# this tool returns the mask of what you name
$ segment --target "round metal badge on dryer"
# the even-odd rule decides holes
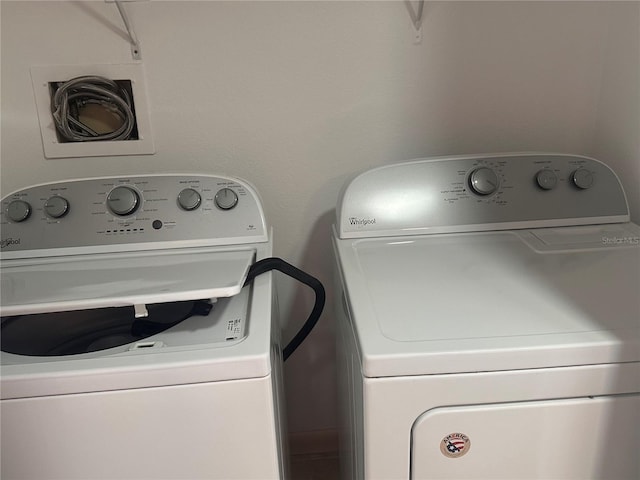
[[[440,443],[440,449],[443,454],[444,455],[449,458],[458,458],[463,456],[469,451],[471,444],[469,437],[461,433],[452,433],[443,438],[443,439]]]

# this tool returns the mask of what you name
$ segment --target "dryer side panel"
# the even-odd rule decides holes
[[[361,480],[365,479],[364,468],[364,401],[362,369],[345,291],[341,289],[335,297],[335,309],[337,322],[337,364],[339,396],[339,427],[340,435],[339,440],[341,471],[341,479],[346,480]],[[334,276],[335,285],[342,285],[342,280],[337,271]]]

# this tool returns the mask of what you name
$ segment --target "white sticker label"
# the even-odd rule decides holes
[[[232,320],[228,320],[227,324],[226,335],[225,340],[231,340],[236,339],[240,337],[242,328],[242,320],[239,318]]]

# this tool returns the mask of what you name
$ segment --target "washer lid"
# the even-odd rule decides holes
[[[145,317],[147,304],[234,296],[242,289],[249,268],[255,257],[255,249],[224,250],[212,248],[193,248],[188,249],[72,256],[42,259],[12,260],[3,262],[1,273],[1,298],[0,315],[6,316],[132,305],[136,306],[136,316]]]
[[[336,244],[353,324],[360,346],[364,373],[369,377],[502,370],[629,361],[640,361],[640,250],[636,241],[619,244],[601,241],[597,247],[579,248],[580,244],[540,250],[524,241],[531,232],[501,232],[358,240],[337,240]],[[629,223],[629,238],[640,238],[638,227]],[[609,238],[608,228],[602,226],[601,238]]]
[[[262,378],[271,374],[277,353],[273,343],[278,339],[272,334],[275,320],[273,316],[273,281],[271,273],[257,277],[237,294],[227,298],[218,298],[208,316],[193,316],[165,331],[139,342],[109,349],[58,357],[27,356],[0,352],[0,375],[2,382],[1,399],[36,397],[79,393],[100,392],[178,385],[192,385],[212,382]],[[244,249],[219,249],[219,254],[229,252],[255,254],[256,260],[272,257],[272,245],[270,241],[249,246]],[[214,285],[213,279],[218,278],[218,263],[208,262],[208,276],[204,275],[205,266],[198,268],[202,276],[206,276],[209,287]],[[184,277],[186,268],[181,267],[180,261],[173,271],[175,279]],[[182,253],[195,253],[194,249],[183,249]],[[88,319],[95,318],[93,312],[86,312]],[[210,249],[211,256],[215,261],[214,249]],[[169,264],[165,263],[165,274],[169,269]],[[244,322],[244,331],[239,324]]]

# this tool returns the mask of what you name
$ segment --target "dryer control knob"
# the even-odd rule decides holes
[[[491,168],[485,167],[480,167],[473,171],[469,177],[469,187],[476,194],[485,196],[493,193],[498,189],[499,183],[498,176]]]
[[[195,190],[191,188],[186,188],[181,191],[178,196],[177,200],[180,207],[185,210],[188,211],[196,210],[200,206],[201,202],[201,195]]]
[[[31,211],[31,207],[29,203],[25,201],[21,200],[15,200],[10,202],[7,209],[7,214],[10,220],[17,222],[21,222],[25,220],[30,217]]]
[[[120,186],[113,189],[109,194],[107,198],[107,205],[111,212],[119,216],[126,216],[132,214],[139,208],[140,198],[137,192],[132,188],[124,186]]]
[[[238,201],[238,197],[236,193],[232,189],[228,188],[223,188],[216,193],[215,198],[215,203],[220,209],[225,210],[229,210],[233,208],[237,205]]]
[[[572,180],[575,186],[581,189],[587,189],[593,186],[594,181],[594,177],[592,172],[584,168],[579,168],[573,172],[572,176]]]
[[[556,187],[557,181],[557,175],[551,170],[546,168],[539,171],[536,175],[536,180],[537,184],[541,189],[546,190],[551,190]]]
[[[44,209],[47,215],[55,219],[61,218],[67,214],[69,209],[69,202],[64,198],[60,196],[52,196],[46,201],[44,205]]]

